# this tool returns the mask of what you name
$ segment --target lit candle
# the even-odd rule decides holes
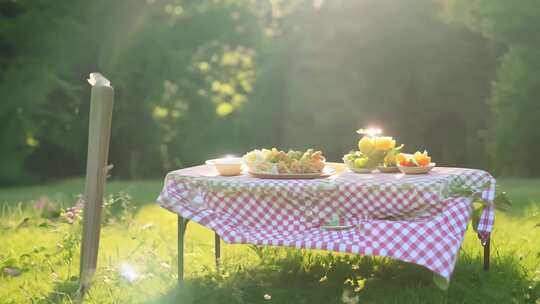
[[[378,135],[382,134],[382,130],[378,128],[371,128],[363,129],[363,128],[356,131],[359,135],[360,134],[366,135],[370,137],[374,137],[377,135]]]

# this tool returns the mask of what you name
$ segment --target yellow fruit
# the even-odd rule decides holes
[[[245,157],[248,162],[254,162],[256,159],[256,155],[255,151],[251,151],[253,152],[249,152],[246,156],[247,157]]]
[[[362,152],[364,154],[368,155],[374,150],[375,146],[374,140],[366,135],[359,140],[358,145],[360,152]]]
[[[261,151],[262,155],[265,160],[269,160],[272,155],[272,151],[267,149],[262,149]]]
[[[388,166],[395,166],[396,162],[397,154],[394,149],[393,151],[388,152],[385,157],[384,160],[384,164]]]
[[[357,168],[361,168],[365,167],[368,161],[368,158],[357,158],[359,159],[355,159],[354,163],[354,167]]]
[[[377,150],[389,150],[395,148],[396,142],[392,137],[376,137],[374,141],[375,141],[375,145]]]
[[[428,166],[431,161],[431,157],[429,157],[427,151],[425,151],[422,153],[421,153],[417,151],[417,152],[414,153],[413,157],[418,165],[423,166]]]

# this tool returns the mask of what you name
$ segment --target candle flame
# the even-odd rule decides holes
[[[362,134],[367,135],[371,137],[382,134],[382,130],[378,128],[371,128],[363,129],[363,128],[356,131],[358,134]]]

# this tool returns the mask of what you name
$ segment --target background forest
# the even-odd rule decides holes
[[[540,1],[523,0],[518,7],[505,0],[418,0],[414,1],[292,0],[146,0],[84,1],[62,0],[1,0],[0,9],[0,185],[26,183],[83,174],[85,167],[90,86],[85,82],[89,72],[100,71],[110,79],[116,91],[110,156],[116,177],[131,178],[162,177],[166,170],[199,163],[208,158],[230,153],[240,154],[257,147],[304,148],[311,147],[322,149],[330,160],[337,160],[354,147],[357,128],[374,124],[406,144],[406,150],[428,149],[438,164],[484,168],[498,175],[539,176],[540,131],[536,124],[540,113],[540,78],[533,74],[540,69]]]

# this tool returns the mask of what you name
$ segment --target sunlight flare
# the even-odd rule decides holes
[[[135,270],[134,267],[127,262],[126,263],[125,261],[120,264],[120,270],[119,268],[120,275],[130,283],[133,283],[138,277],[138,275]]]

